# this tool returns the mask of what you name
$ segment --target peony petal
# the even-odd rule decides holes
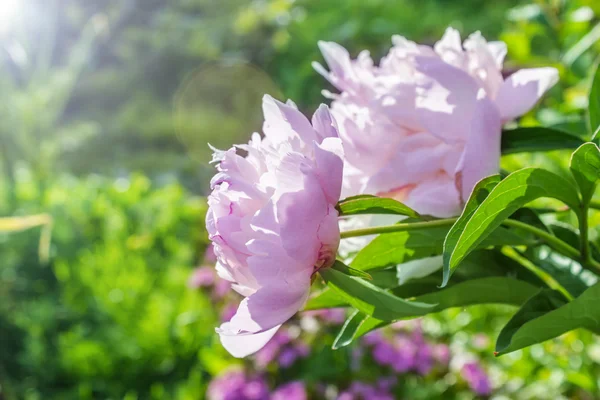
[[[282,325],[279,325],[263,332],[252,334],[242,334],[234,335],[223,333],[219,333],[221,343],[226,350],[233,356],[237,358],[241,358],[246,357],[258,351],[268,343]],[[224,331],[226,331],[228,322],[220,327],[225,325]]]
[[[331,137],[337,137],[339,136],[336,123],[331,114],[328,106],[322,103],[317,110],[313,115],[312,120],[312,124],[314,129],[320,137],[318,141],[319,142],[326,138]]]
[[[423,182],[417,185],[409,194],[404,203],[422,214],[426,215],[430,215],[441,218],[445,218],[459,215],[462,209],[462,205],[460,201],[460,197],[453,178],[446,176],[440,176],[440,177]]]
[[[473,188],[477,182],[485,177],[498,173],[499,169],[501,131],[502,127],[499,112],[493,103],[489,99],[485,98],[478,101],[474,118],[470,129],[469,138],[467,142],[456,172],[458,187],[461,193],[462,202],[466,202],[471,193]]]
[[[272,328],[285,322],[298,312],[304,306],[309,294],[311,270],[307,272],[296,274],[296,279],[288,281],[282,280],[270,286],[261,288],[253,294],[245,298],[240,304],[236,313],[229,322],[229,326],[233,332],[240,333],[258,333]]]
[[[466,140],[469,125],[479,93],[480,88],[475,79],[466,72],[453,66],[436,59],[420,57],[417,60],[417,67],[430,81],[429,86],[422,88],[417,101],[417,111],[426,130],[448,143],[454,143]]]
[[[294,106],[280,102],[268,95],[263,96],[263,111],[265,119],[263,129],[265,136],[275,144],[286,142],[291,143],[293,147],[300,144],[298,140],[308,144],[317,139],[315,132],[307,118]]]
[[[555,68],[545,67],[547,68],[525,69],[519,70],[506,79],[501,87],[495,100],[497,107],[499,108],[501,117],[503,121],[510,121],[528,112],[538,101],[543,95],[547,91],[558,82],[559,77],[558,72]]]
[[[302,168],[298,167],[297,155],[289,154],[283,158],[277,173],[277,188],[274,198],[278,220],[280,225],[281,242],[288,255],[304,265],[314,266],[320,245],[317,239],[317,230],[328,209],[328,202],[318,176],[311,166],[305,164]]]
[[[317,177],[328,202],[335,205],[340,199],[344,164],[342,160],[343,154],[342,144],[340,138],[326,138],[321,145],[314,143],[315,171]]]

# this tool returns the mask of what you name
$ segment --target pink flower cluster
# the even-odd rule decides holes
[[[340,240],[336,203],[343,197],[364,193],[397,198],[423,214],[444,217],[458,215],[477,181],[499,171],[501,129],[503,124],[527,112],[559,78],[554,68],[522,69],[504,80],[501,71],[507,46],[500,42],[488,42],[477,32],[462,43],[458,32],[449,28],[442,39],[432,47],[419,45],[401,37],[394,37],[392,50],[376,66],[366,51],[353,60],[345,49],[335,43],[323,42],[319,44],[329,67],[315,66],[341,93],[327,95],[333,99],[331,113],[326,105],[320,106],[310,121],[290,102],[284,104],[268,96],[263,100],[264,124],[262,137],[255,132],[250,143],[214,153],[218,171],[211,182],[212,192],[208,200],[207,229],[215,250],[217,275],[231,283],[232,288],[245,297],[232,318],[217,329],[224,347],[236,357],[244,357],[262,348],[273,336],[281,325],[302,308],[308,296],[313,275],[318,269],[330,267],[334,263]],[[195,286],[214,285],[206,271],[198,270],[189,284]]]
[[[319,46],[329,67],[329,71],[316,62],[313,66],[339,90],[339,94],[323,93],[332,99],[332,113],[336,119],[345,150],[344,196],[364,193],[396,198],[422,213],[442,217],[458,215],[477,181],[485,177],[497,173],[499,169],[501,128],[503,124],[527,112],[558,79],[558,71],[553,68],[523,69],[504,79],[502,75],[503,61],[507,51],[504,42],[488,42],[478,33],[474,33],[462,43],[458,31],[448,28],[443,38],[432,47],[420,45],[399,36],[392,37],[393,46],[377,67],[366,50],[353,60],[344,48],[334,42],[320,42]]]

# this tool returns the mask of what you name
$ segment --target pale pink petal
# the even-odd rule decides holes
[[[263,96],[263,111],[265,118],[263,129],[266,137],[274,143],[287,142],[294,144],[295,141],[300,140],[308,144],[317,139],[315,132],[307,118],[294,106],[280,102],[268,95]]]
[[[235,335],[223,333],[219,334],[222,345],[231,355],[237,358],[244,358],[256,352],[265,346],[275,334],[281,325],[278,325],[266,331],[253,334],[241,334]],[[221,329],[226,332],[228,323],[224,323]]]
[[[342,183],[343,169],[343,162],[341,157],[343,154],[342,144],[340,138],[326,138],[321,145],[314,143],[315,171],[317,177],[329,203],[333,204],[337,203],[340,199]]]
[[[410,207],[416,210],[421,214],[430,215],[441,218],[445,218],[459,215],[462,209],[459,194],[452,177],[439,176],[438,178],[426,181],[416,186],[409,194],[405,202]]]
[[[335,86],[342,91],[347,81],[356,81],[356,77],[353,71],[352,64],[348,51],[343,47],[338,44],[333,42],[319,41],[318,45],[331,72],[328,72],[321,64],[314,62],[312,65],[316,71],[331,82]]]
[[[321,104],[317,110],[313,115],[312,120],[312,124],[314,129],[320,137],[320,140],[330,137],[339,137],[338,132],[337,125],[330,112],[328,107],[324,104]]]
[[[281,243],[283,247],[290,256],[306,265],[314,265],[317,259],[318,250],[320,245],[317,239],[317,231],[320,223],[327,212],[328,202],[318,177],[311,166],[305,165],[298,168],[298,163],[294,161],[295,155],[290,154],[284,157],[277,172],[277,190],[275,196],[275,201],[277,216],[280,226]]]
[[[494,58],[496,66],[499,70],[502,70],[505,57],[507,53],[507,46],[505,42],[499,41],[488,42],[488,49]]]
[[[434,50],[441,58],[444,62],[459,68],[463,67],[465,63],[465,58],[462,46],[460,34],[457,30],[451,27],[448,27],[443,36],[434,46]]]
[[[465,147],[463,154],[456,171],[457,185],[461,193],[462,201],[466,202],[471,193],[473,188],[477,182],[485,177],[498,173],[499,169],[500,153],[501,149],[500,144],[502,126],[499,113],[493,103],[489,99],[485,98],[478,101],[474,118],[473,118],[468,140]]]
[[[304,278],[289,282],[282,281],[275,285],[261,288],[253,294],[246,298],[241,302],[235,315],[233,316],[228,325],[234,333],[255,333],[264,331],[281,324],[289,319],[303,307],[309,294],[310,280],[310,273],[304,273]]]
[[[559,78],[558,71],[554,68],[547,67],[545,68],[523,69],[516,72],[506,79],[501,87],[495,100],[496,104],[500,111],[501,117],[503,121],[510,121],[526,113],[537,103],[544,93],[557,83]]]
[[[474,78],[464,71],[441,61],[430,58],[417,58],[417,69],[430,79],[428,87],[423,88],[417,101],[417,109],[423,125],[428,131],[448,143],[453,143],[466,140],[469,125],[480,88]]]

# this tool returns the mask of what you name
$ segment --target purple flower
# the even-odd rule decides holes
[[[394,343],[396,351],[393,357],[392,367],[396,372],[401,373],[405,372],[415,367],[418,346],[411,340],[407,337],[403,335],[398,335],[395,339],[395,343]]]
[[[306,389],[303,383],[298,381],[295,381],[281,386],[275,390],[272,394],[270,400],[306,400],[307,396]]]
[[[215,281],[215,272],[214,268],[208,266],[204,266],[195,269],[192,273],[188,281],[188,287],[192,289],[199,289],[197,288],[212,286]]]
[[[298,359],[299,355],[297,351],[294,347],[285,347],[281,352],[278,358],[278,362],[281,367],[286,368],[290,367],[294,362]]]
[[[396,352],[394,346],[390,343],[385,341],[381,341],[375,345],[372,351],[372,355],[376,363],[383,366],[390,365],[393,363],[396,357]]]
[[[461,372],[462,376],[467,382],[471,390],[478,395],[485,396],[490,395],[492,391],[491,384],[488,377],[482,367],[476,362],[467,362],[462,368]]]
[[[313,310],[304,312],[304,315],[319,318],[325,322],[330,324],[337,325],[341,324],[345,321],[346,317],[346,310],[343,308],[330,308],[332,309],[327,309]]]
[[[352,400],[356,399],[371,400],[393,400],[394,398],[388,390],[383,388],[372,386],[368,384],[361,382],[353,382],[350,387],[347,391],[343,392],[338,396],[338,400]]]
[[[234,304],[227,304],[221,311],[221,321],[224,322],[228,322],[235,314],[237,310],[237,306]]]
[[[420,375],[426,375],[430,372],[433,367],[434,361],[432,347],[427,343],[423,342],[418,346],[416,355],[415,364],[415,368]]]
[[[214,251],[214,246],[212,242],[207,248],[204,255],[204,261],[208,264],[215,264],[217,260],[217,257]]]
[[[207,393],[208,400],[268,400],[268,388],[266,383],[262,377],[257,377],[248,378],[243,371],[236,370],[227,372],[214,379],[209,385]]]
[[[433,356],[436,361],[441,364],[445,366],[447,366],[450,360],[450,351],[449,347],[445,344],[438,344],[434,346],[433,351]]]

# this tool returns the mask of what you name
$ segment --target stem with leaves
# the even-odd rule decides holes
[[[502,222],[504,226],[516,228],[529,232],[539,238],[550,247],[559,253],[581,263],[586,267],[592,267],[600,272],[600,263],[592,259],[589,250],[589,243],[586,235],[582,235],[581,240],[587,242],[588,246],[582,245],[588,249],[587,253],[582,252],[555,236],[543,230],[517,220],[509,219]],[[341,233],[341,239],[348,238],[371,235],[392,233],[405,231],[420,230],[453,225],[458,218],[449,218],[430,221],[407,223],[401,223],[393,225],[371,227],[347,231]],[[586,231],[587,229],[587,218],[585,218]],[[584,258],[584,254],[588,254],[588,256]]]

